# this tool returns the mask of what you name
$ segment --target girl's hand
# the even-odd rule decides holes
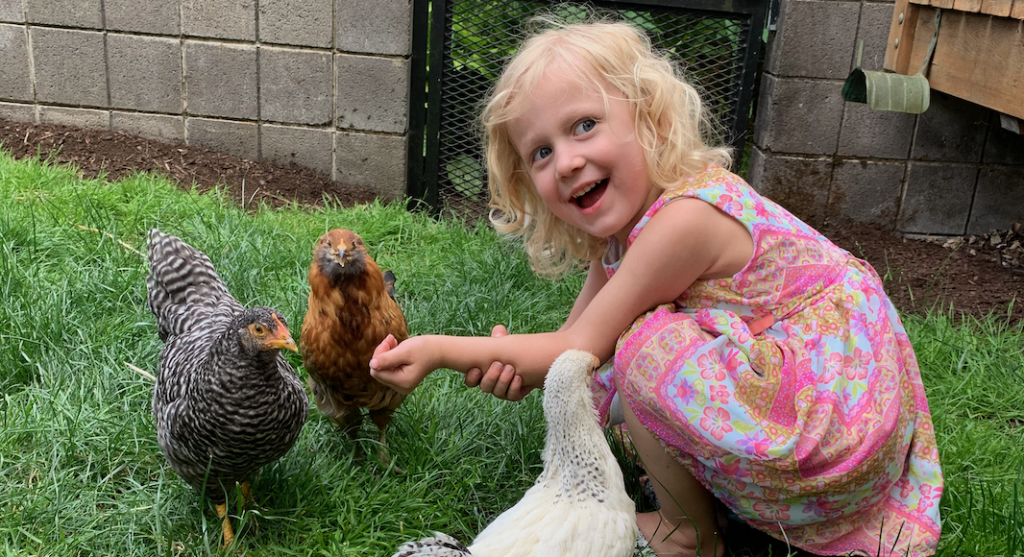
[[[479,386],[482,392],[489,393],[500,399],[515,402],[521,400],[532,391],[533,387],[522,387],[522,377],[516,374],[514,366],[506,365],[496,361],[491,364],[486,373],[481,372],[480,368],[472,368],[466,374],[464,380],[465,385],[470,388]],[[498,324],[492,330],[491,337],[495,338],[505,336],[509,334],[505,326]]]
[[[382,383],[405,395],[409,394],[425,377],[437,367],[434,363],[435,357],[430,348],[430,343],[421,337],[410,338],[399,344],[393,335],[389,334],[377,347],[370,362],[370,372],[372,377]]]

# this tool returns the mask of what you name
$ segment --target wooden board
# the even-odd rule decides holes
[[[1002,17],[1010,17],[1013,5],[1013,0],[982,0],[981,13]]]
[[[954,0],[953,9],[960,11],[975,13],[980,12],[982,7],[982,0]]]
[[[882,68],[899,73],[908,74],[907,70],[910,56],[913,52],[913,46],[914,36],[917,26],[918,15],[923,8],[906,0],[896,0],[890,30],[885,57]],[[908,73],[915,73],[916,69]],[[909,49],[904,45],[910,45]]]
[[[922,6],[929,6],[973,13],[978,13],[1018,19],[1024,19],[1024,0],[908,0],[912,4]]]
[[[1024,0],[1014,0],[1014,4],[1011,13],[1011,17],[1021,20],[1024,20]]]
[[[945,10],[934,55],[927,76],[932,88],[1019,118],[1024,118],[1024,105],[1020,92],[1024,90],[1024,21],[987,15]],[[887,50],[885,68],[906,75],[917,73],[925,56],[931,38],[935,8],[917,7],[919,13],[914,19],[912,37],[895,48],[891,40]],[[904,28],[908,23],[908,18],[904,18]]]

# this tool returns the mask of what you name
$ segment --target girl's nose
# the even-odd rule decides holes
[[[556,177],[562,179],[572,176],[585,165],[585,158],[579,153],[568,149],[564,149],[558,154],[555,167]]]

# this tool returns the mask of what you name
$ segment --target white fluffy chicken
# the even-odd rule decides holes
[[[543,406],[548,428],[542,458],[545,467],[536,482],[516,505],[499,516],[481,532],[468,548],[457,540],[443,533],[402,545],[392,557],[628,557],[633,555],[638,534],[635,519],[635,505],[625,491],[622,473],[598,423],[590,389],[593,372],[599,363],[596,357],[585,351],[569,350],[558,357],[552,365],[546,378]]]

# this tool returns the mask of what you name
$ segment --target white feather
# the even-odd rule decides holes
[[[535,483],[517,504],[502,514],[483,530],[469,547],[469,554],[478,557],[629,557],[633,555],[638,534],[635,519],[635,505],[625,491],[622,473],[598,423],[589,388],[593,372],[599,363],[593,355],[583,351],[571,350],[562,354],[552,365],[545,381],[544,412],[548,427],[545,448],[542,454],[545,468]],[[430,554],[402,553],[403,557]]]

